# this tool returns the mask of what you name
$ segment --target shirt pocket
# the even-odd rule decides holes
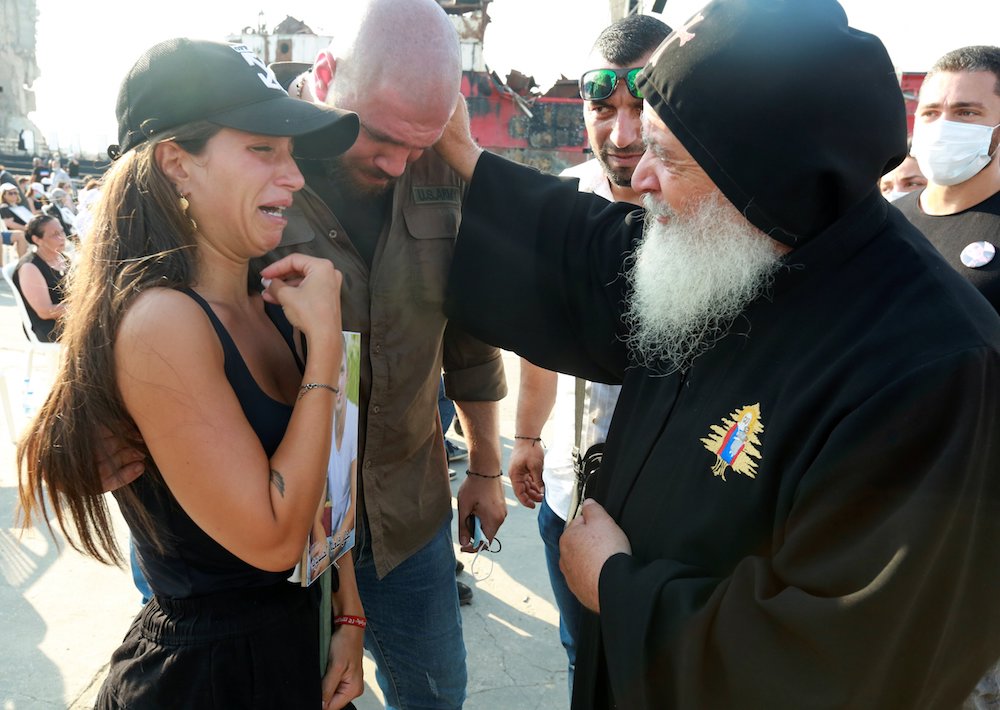
[[[279,244],[279,248],[309,243],[315,241],[319,233],[309,221],[302,209],[293,205],[285,209],[284,215],[288,221]]]
[[[408,235],[406,260],[408,264],[413,298],[440,309],[443,303],[446,284],[454,249],[454,245],[461,219],[460,206],[439,203],[430,205],[407,205],[402,209]]]

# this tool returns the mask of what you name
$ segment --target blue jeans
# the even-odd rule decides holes
[[[445,395],[443,376],[439,385],[438,409],[442,427],[442,432],[446,434],[452,424],[456,414],[455,404]]]
[[[455,578],[455,557],[452,543],[449,518],[428,543],[381,579],[377,579],[370,543],[370,535],[366,530],[360,548],[355,551],[357,584],[368,622],[365,634],[365,648],[371,653],[377,666],[376,679],[385,697],[387,710],[459,710],[464,703],[467,679],[466,656]]]
[[[568,683],[571,696],[574,677],[577,642],[582,614],[582,606],[570,590],[559,567],[560,552],[559,541],[565,526],[565,521],[550,508],[544,499],[540,506],[537,518],[539,533],[544,544],[546,560],[550,582],[560,614],[559,630],[561,642],[568,656]]]

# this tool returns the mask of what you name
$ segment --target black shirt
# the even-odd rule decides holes
[[[123,510],[133,532],[139,565],[156,596],[172,598],[189,598],[236,588],[251,588],[283,583],[292,571],[271,572],[259,569],[239,559],[203,531],[183,510],[158,477],[143,475],[132,484],[157,526],[167,550],[160,553]],[[192,290],[183,290],[204,309],[216,331],[223,349],[225,373],[251,426],[257,435],[268,457],[272,456],[283,438],[292,413],[292,407],[271,398],[258,386],[234,342],[207,302]],[[291,329],[280,308],[269,304],[264,307],[293,352]]]
[[[26,225],[28,220],[25,220],[17,211],[13,210],[11,205],[0,206],[0,219],[12,219],[22,227]]]
[[[1000,192],[972,207],[952,215],[933,216],[924,213],[919,204],[919,195],[923,193],[915,191],[892,203],[900,209],[910,222],[920,230],[944,257],[950,265],[970,281],[990,302],[996,310],[1000,313]],[[960,258],[964,248],[975,242],[987,242],[994,246],[994,257],[986,265],[976,268],[965,265]]]
[[[12,279],[21,294],[32,325],[32,329],[41,342],[56,342],[58,334],[55,328],[57,321],[53,319],[43,319],[23,296],[23,291],[20,285],[20,271],[24,264],[31,263],[38,268],[46,283],[51,301],[53,305],[61,303],[64,297],[63,287],[64,285],[65,273],[59,274],[34,252],[29,252],[22,259],[14,273]]]

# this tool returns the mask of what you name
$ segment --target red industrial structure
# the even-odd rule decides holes
[[[926,76],[926,72],[902,72],[900,76],[900,84],[906,105],[908,135],[912,135],[914,121],[914,117],[920,88]]]

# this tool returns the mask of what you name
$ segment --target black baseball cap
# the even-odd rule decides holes
[[[232,44],[184,38],[176,38],[159,43],[145,52],[126,75],[119,92],[116,111],[119,127],[119,143],[108,147],[108,154],[113,159],[167,130],[196,121],[207,121],[221,126],[262,135],[295,137],[294,150],[296,157],[323,159],[341,154],[353,144],[359,132],[359,121],[355,113],[291,98],[263,62],[244,44]]]

